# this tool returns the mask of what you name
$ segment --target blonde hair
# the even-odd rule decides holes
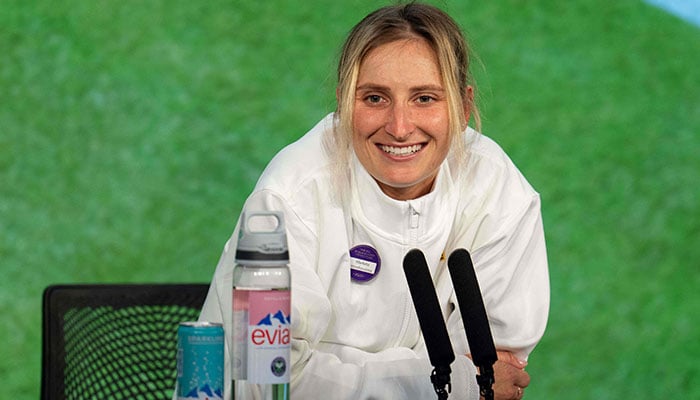
[[[354,109],[355,92],[361,63],[370,51],[382,45],[404,39],[423,39],[431,46],[438,59],[441,76],[446,90],[449,113],[449,126],[453,155],[459,158],[466,154],[465,144],[461,136],[468,123],[464,105],[474,120],[477,130],[480,130],[480,116],[473,96],[468,95],[467,87],[475,85],[469,71],[469,49],[460,28],[449,15],[434,6],[413,2],[408,4],[383,7],[369,14],[351,30],[342,49],[338,66],[337,107],[332,134],[326,137],[326,148],[339,159],[338,168],[347,168],[352,146],[352,116]]]

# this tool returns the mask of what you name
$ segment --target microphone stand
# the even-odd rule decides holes
[[[476,377],[476,379],[480,389],[480,395],[486,400],[494,400],[494,392],[492,387],[495,381],[494,374],[493,365],[485,365],[483,366],[479,366],[479,373]]]
[[[403,266],[412,300],[416,309],[416,313],[431,364],[434,368],[431,374],[430,379],[439,400],[447,400],[451,390],[450,377],[451,371],[450,364],[456,360],[445,322],[443,318],[438,299],[424,254],[419,249],[412,249],[404,257]]]
[[[497,360],[497,352],[495,348],[478,280],[471,257],[468,251],[464,249],[455,249],[448,258],[448,267],[459,306],[469,346],[472,352],[472,359],[479,372],[476,376],[480,391],[480,395],[486,400],[494,400],[493,385],[495,381],[493,365]]]
[[[438,398],[438,400],[447,400],[449,394],[451,390],[451,386],[450,377],[451,370],[449,366],[436,366],[433,370],[430,378],[433,385]]]

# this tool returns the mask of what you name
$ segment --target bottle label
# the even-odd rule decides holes
[[[233,379],[246,380],[251,383],[260,384],[280,384],[289,382],[291,345],[290,296],[290,290],[240,290],[234,288],[233,301]]]

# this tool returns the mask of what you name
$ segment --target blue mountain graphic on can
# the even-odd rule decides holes
[[[221,389],[212,390],[212,388],[207,384],[206,384],[200,388],[193,388],[185,397],[185,399],[223,399],[223,395]]]

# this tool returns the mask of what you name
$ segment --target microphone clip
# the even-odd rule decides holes
[[[476,377],[476,379],[480,389],[480,395],[486,400],[492,400],[494,397],[493,384],[495,383],[494,372],[492,365],[486,365],[482,366],[479,366],[479,373]]]
[[[449,366],[445,367],[438,367],[440,366],[434,368],[431,374],[430,378],[435,390],[439,400],[443,400],[448,399],[448,396],[451,391],[451,385],[450,376],[451,370]]]

